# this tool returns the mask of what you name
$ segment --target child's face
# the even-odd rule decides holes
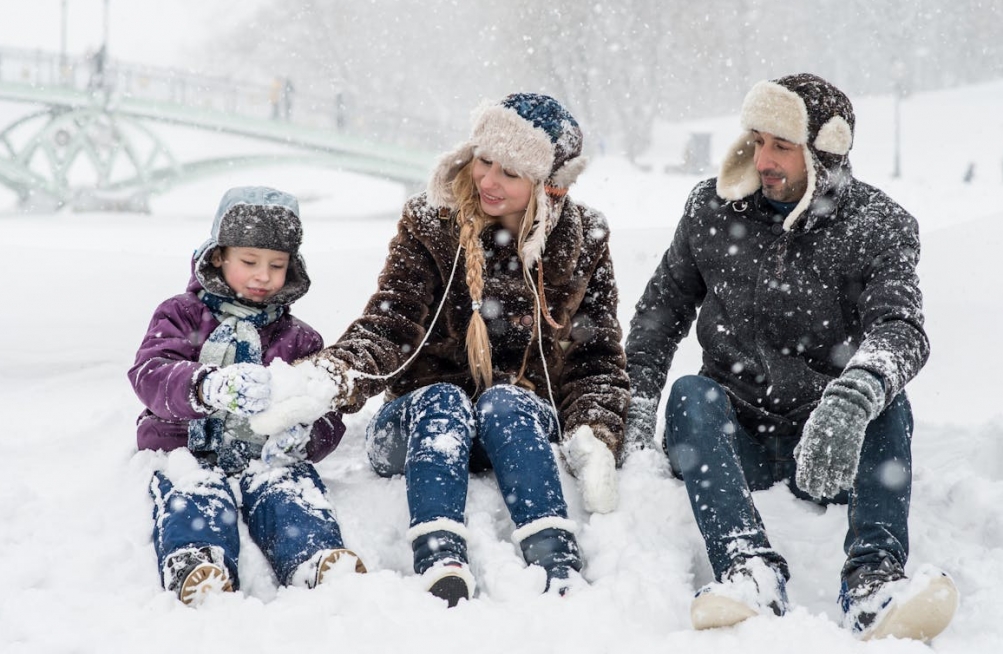
[[[238,297],[260,303],[265,303],[284,287],[289,264],[290,254],[284,252],[268,249],[241,247],[216,248],[212,256],[212,264],[221,270],[223,278],[230,287],[237,293]]]

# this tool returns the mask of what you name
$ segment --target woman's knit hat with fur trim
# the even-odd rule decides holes
[[[582,131],[573,116],[553,97],[530,93],[516,93],[508,96],[497,104],[483,105],[475,111],[474,124],[470,138],[442,157],[433,172],[428,188],[429,201],[434,205],[455,209],[457,204],[452,192],[452,182],[459,170],[477,155],[498,163],[508,170],[536,182],[537,214],[533,232],[526,242],[522,252],[524,264],[529,269],[543,253],[546,238],[560,217],[568,188],[585,168],[587,160],[582,154]]]
[[[290,260],[284,287],[270,300],[271,304],[288,305],[303,296],[309,288],[310,282],[304,261],[299,252],[303,234],[298,202],[294,196],[272,188],[259,186],[243,186],[229,189],[222,198],[215,215],[209,238],[194,253],[194,269],[196,277],[205,289],[211,293],[225,297],[232,297],[234,292],[224,280],[219,269],[212,264],[212,253],[216,248],[231,247],[243,247],[267,249],[290,253]]]
[[[855,118],[851,102],[843,92],[822,78],[808,72],[757,83],[746,96],[741,110],[741,124],[746,131],[731,147],[723,161],[717,181],[717,192],[720,197],[733,201],[749,196],[760,188],[760,179],[753,160],[754,151],[753,130],[769,134],[802,146],[807,166],[808,189],[784,222],[784,228],[790,230],[808,209],[823,211],[827,202],[812,209],[813,201],[831,191],[851,176],[848,154],[852,146]]]

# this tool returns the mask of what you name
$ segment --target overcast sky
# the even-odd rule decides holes
[[[252,12],[263,0],[28,0],[2,0],[2,19],[0,23],[0,47],[33,48],[56,52],[61,48],[61,29],[64,6],[66,17],[66,48],[69,55],[82,55],[101,46],[104,36],[104,18],[106,5],[108,9],[108,35],[110,56],[129,62],[163,66],[177,65],[186,61],[185,57],[211,37],[214,27],[233,23]]]

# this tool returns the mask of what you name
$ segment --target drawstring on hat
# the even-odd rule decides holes
[[[449,291],[454,280],[459,261],[462,246],[458,243],[450,274],[444,289],[442,298],[431,321],[422,339],[411,356],[395,370],[385,375],[377,375],[355,371],[354,378],[383,381],[388,380],[405,370],[418,355],[428,340],[445,304]],[[554,395],[542,341],[542,327],[541,314],[553,328],[558,329],[563,326],[555,322],[546,307],[543,291],[543,283],[542,262],[538,262],[540,295],[534,293],[534,302],[537,315],[537,341],[550,403],[555,412],[555,416],[559,414]],[[477,312],[481,307],[483,302],[472,302],[472,310]],[[558,431],[560,436],[561,428],[558,419]]]
[[[537,291],[539,298],[539,302],[542,307],[543,316],[553,329],[560,329],[564,326],[555,321],[551,315],[546,301],[544,285],[543,259],[537,261],[538,280],[537,278],[538,286]]]
[[[442,298],[430,324],[426,331],[424,336],[412,355],[400,366],[395,370],[385,375],[375,375],[356,371],[356,377],[365,379],[385,381],[390,379],[406,369],[417,356],[429,338],[445,304],[448,293],[455,276],[462,248],[458,243],[456,252],[448,280],[444,290]],[[473,303],[477,305],[474,310],[480,309],[480,303]]]

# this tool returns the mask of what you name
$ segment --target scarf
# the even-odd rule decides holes
[[[281,306],[271,305],[261,308],[252,307],[230,298],[222,297],[203,290],[198,293],[199,299],[208,307],[219,324],[208,337],[200,350],[199,363],[223,367],[237,363],[263,363],[259,330],[282,316],[285,309]],[[206,455],[215,454],[216,462],[228,475],[244,470],[250,461],[259,457],[266,437],[253,433],[246,418],[220,410],[207,417],[189,421],[188,446],[193,453]]]

